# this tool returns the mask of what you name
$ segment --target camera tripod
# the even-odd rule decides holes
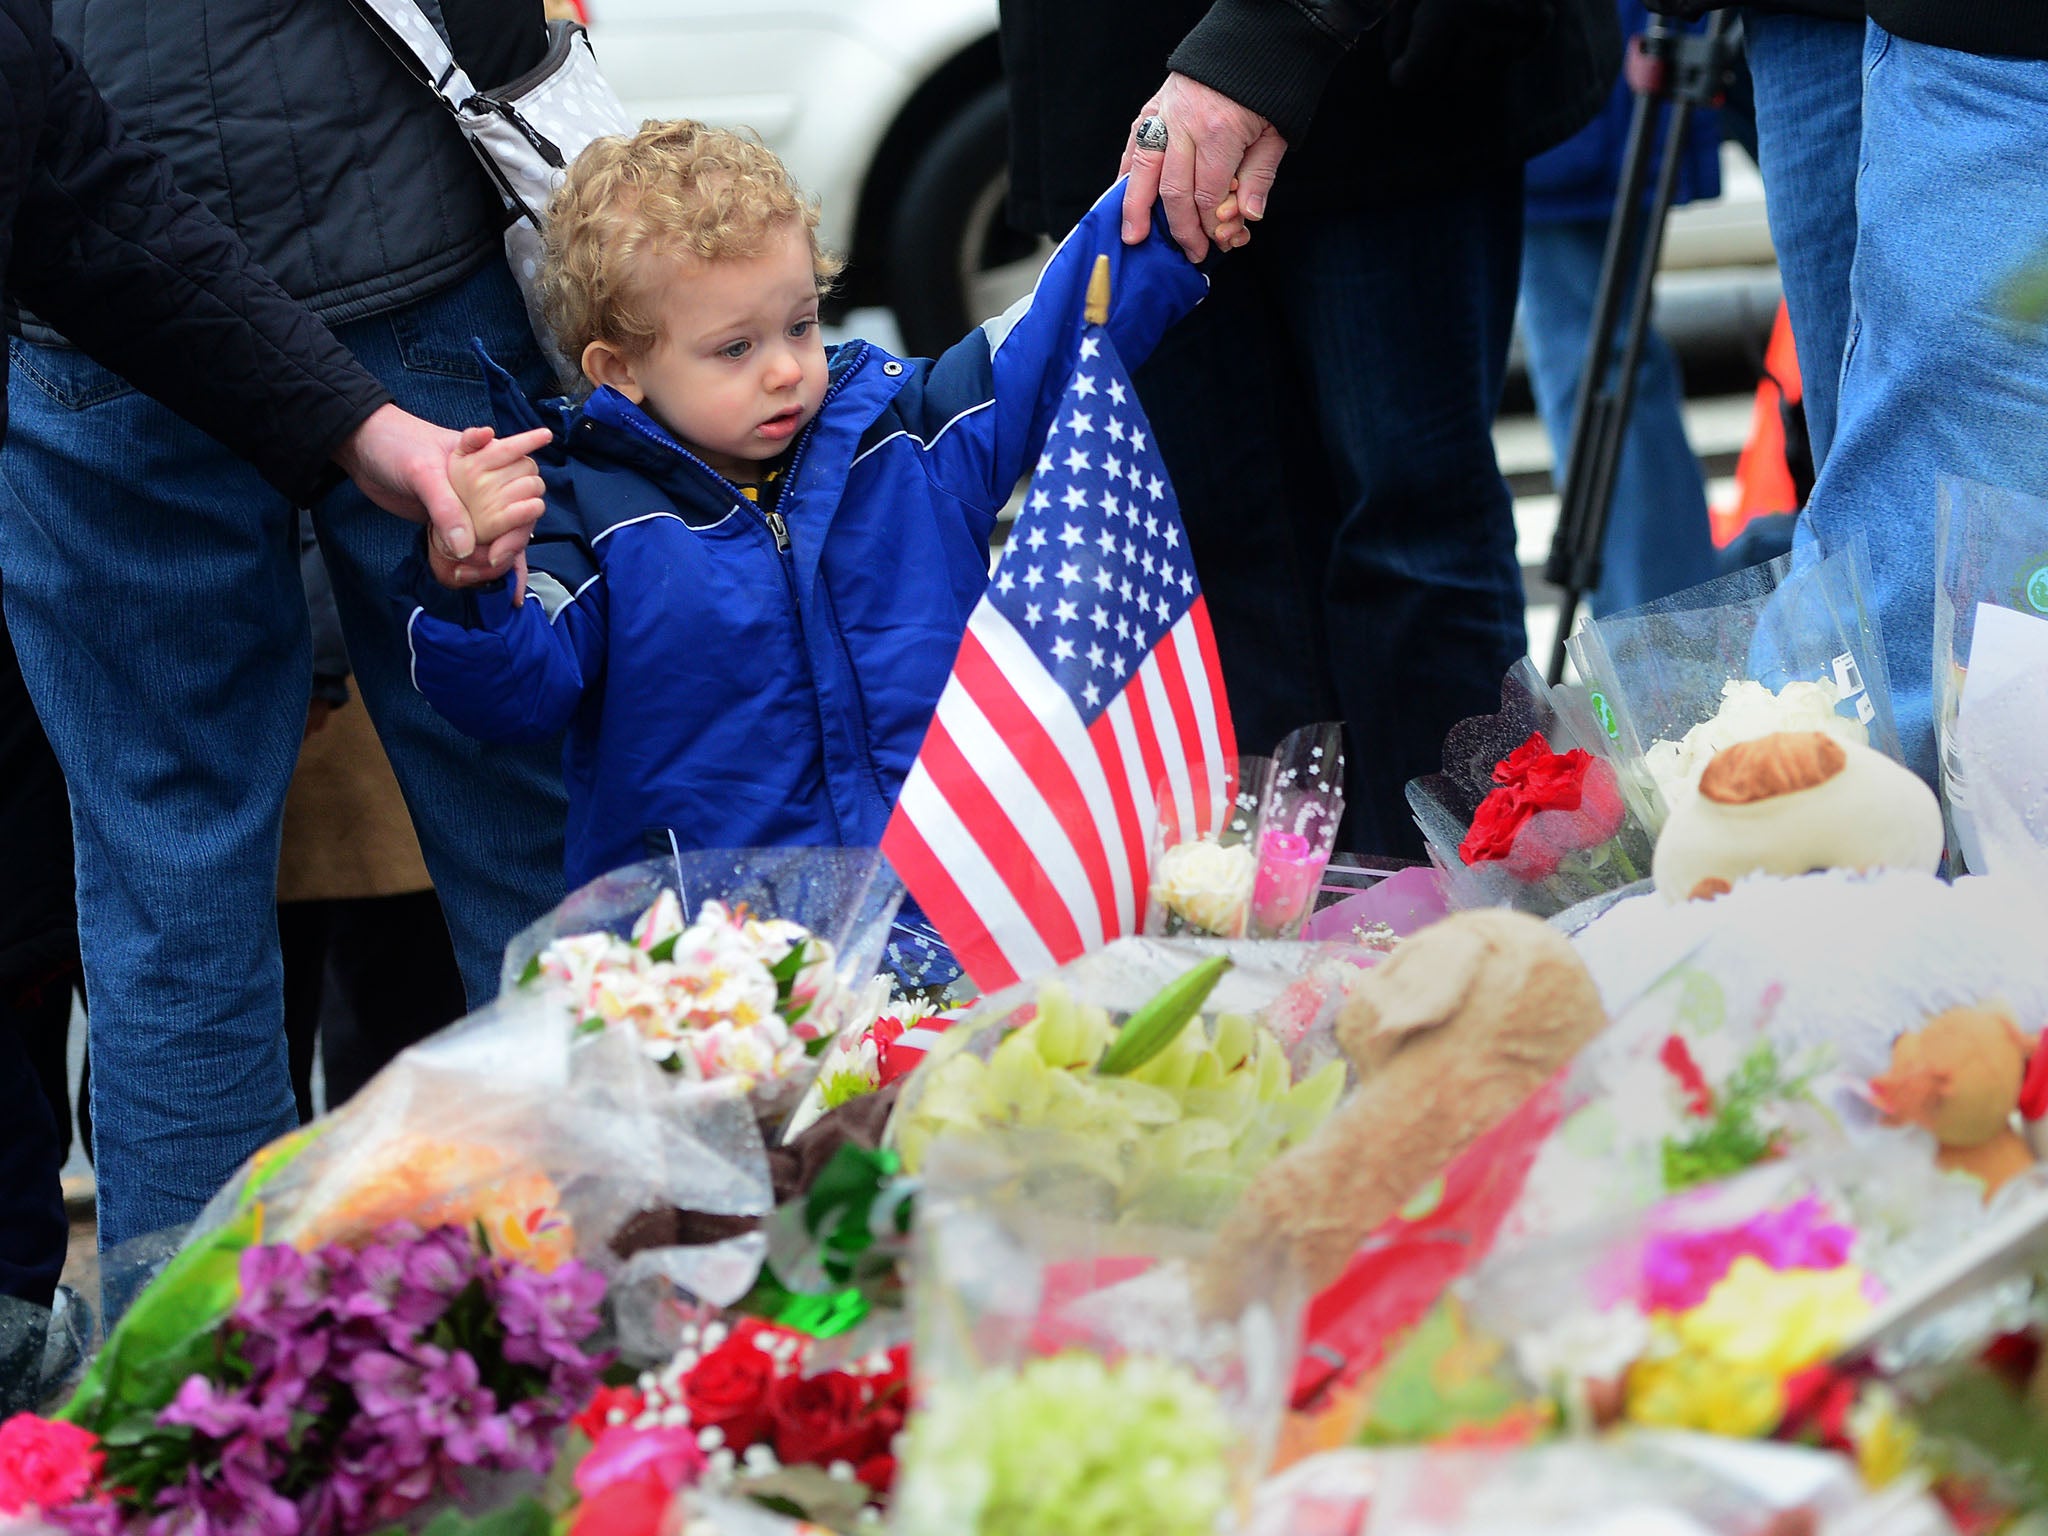
[[[1740,33],[1727,11],[1714,10],[1702,32],[1689,34],[1664,15],[1653,14],[1646,32],[1631,42],[1624,73],[1635,95],[1616,206],[1609,227],[1561,491],[1558,522],[1544,577],[1562,590],[1556,637],[1547,676],[1553,686],[1561,682],[1567,658],[1566,646],[1581,600],[1600,583],[1603,547],[1652,307],[1656,272],[1688,138],[1699,110],[1721,104],[1732,76]],[[1657,126],[1667,103],[1671,111],[1653,192],[1646,199]],[[1625,290],[1630,301],[1617,364],[1615,350]]]

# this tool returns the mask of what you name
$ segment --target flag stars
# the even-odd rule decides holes
[[[1007,595],[1013,591],[1016,583],[1014,575],[1006,566],[998,572],[995,585],[998,593]]]
[[[1143,476],[1139,466],[1134,462],[1127,471],[1127,478],[1133,487],[1140,487],[1143,483]]]
[[[1105,663],[1107,654],[1099,643],[1092,643],[1086,653],[1091,669],[1100,669]]]
[[[1101,700],[1100,692],[1096,685],[1091,682],[1085,685],[1082,691],[1084,699],[1088,707],[1093,708],[1099,707]]]
[[[1146,487],[1147,493],[1153,501],[1157,501],[1163,498],[1166,489],[1165,484],[1161,478],[1155,474],[1150,477]]]
[[[1069,599],[1063,598],[1056,603],[1054,614],[1055,620],[1063,625],[1077,620],[1078,610],[1076,603]]]
[[[1070,429],[1077,435],[1084,435],[1094,430],[1092,416],[1075,409],[1071,415],[1067,424]]]
[[[1145,451],[1146,435],[1142,430],[1133,427],[1131,431],[1130,444],[1132,453],[1141,453]]]
[[[1124,404],[1128,393],[1120,380],[1112,380],[1108,389],[1108,394],[1111,401],[1118,405]]]
[[[1127,668],[1126,660],[1120,655],[1111,657],[1111,668],[1114,674],[1120,678],[1124,676]]]
[[[1114,454],[1110,454],[1103,459],[1103,469],[1112,481],[1120,479],[1123,471],[1123,465],[1121,459]]]
[[[1148,513],[1145,518],[1145,527],[1147,535],[1153,537],[1158,536],[1160,529],[1159,520],[1153,515]]]
[[[1064,524],[1058,539],[1070,550],[1082,543],[1084,536],[1079,525],[1070,522]]]
[[[1082,337],[1078,356],[1083,360],[1090,360],[1099,356],[1099,338],[1091,335]]]
[[[1073,381],[1073,391],[1076,397],[1089,397],[1097,394],[1095,382],[1092,375],[1077,373]]]
[[[1054,640],[1052,651],[1055,661],[1068,661],[1074,659],[1076,653],[1073,643],[1063,636]]]
[[[1146,551],[1140,556],[1140,562],[1143,570],[1148,576],[1154,574],[1155,560],[1152,552]]]
[[[1069,484],[1064,491],[1062,501],[1067,510],[1078,511],[1085,507],[1087,499],[1086,494],[1078,484]]]
[[[1058,569],[1057,578],[1064,586],[1072,586],[1078,584],[1081,578],[1078,566],[1073,561],[1062,561]]]
[[[1127,603],[1133,600],[1135,589],[1133,584],[1127,577],[1120,582],[1119,589],[1121,598]]]
[[[1042,452],[1037,464],[1036,473],[1043,474],[1051,472],[1054,466],[1052,452],[1048,449]]]
[[[1180,585],[1184,594],[1193,594],[1195,584],[1191,572],[1182,572],[1179,578]]]
[[[1128,619],[1119,615],[1116,624],[1116,629],[1120,640],[1129,640],[1131,632],[1131,627]]]
[[[1048,537],[1042,524],[1034,523],[1025,535],[1024,541],[1028,548],[1034,551],[1042,549],[1045,545]]]
[[[1123,544],[1122,553],[1125,564],[1131,564],[1137,561],[1139,551],[1134,541],[1126,539]]]
[[[1088,454],[1076,446],[1068,451],[1066,458],[1066,467],[1071,471],[1078,473],[1087,471],[1090,466],[1090,459]]]
[[[1094,541],[1105,557],[1114,555],[1117,549],[1118,541],[1115,534],[1105,527]]]
[[[1098,567],[1094,578],[1098,589],[1107,592],[1113,588],[1114,579],[1107,567]]]
[[[1035,564],[1028,566],[1023,579],[1026,586],[1034,590],[1044,583],[1045,578],[1043,574],[1042,566]]]
[[[1120,418],[1113,415],[1108,420],[1104,429],[1112,440],[1120,444],[1126,441],[1127,432]]]
[[[1168,549],[1177,548],[1180,540],[1180,532],[1176,525],[1169,523],[1164,527],[1164,539]]]
[[[1030,603],[1025,606],[1024,619],[1027,624],[1035,628],[1043,621],[1042,605],[1035,603]]]

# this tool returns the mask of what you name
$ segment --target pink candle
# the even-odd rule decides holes
[[[1303,918],[1328,858],[1312,848],[1307,836],[1277,829],[1265,831],[1260,841],[1260,861],[1253,894],[1253,916],[1260,929],[1272,932],[1285,932]]]

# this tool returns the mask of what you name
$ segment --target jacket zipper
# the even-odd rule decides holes
[[[765,521],[775,540],[779,552],[786,553],[792,548],[786,522],[779,512],[771,508],[765,514]]]

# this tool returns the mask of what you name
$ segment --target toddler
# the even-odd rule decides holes
[[[409,632],[415,685],[457,727],[487,741],[532,741],[566,731],[567,875],[571,887],[648,855],[706,847],[876,845],[925,734],[972,608],[986,586],[995,518],[1036,462],[1077,355],[1087,283],[1098,253],[1112,260],[1110,334],[1132,367],[1207,288],[1156,217],[1147,243],[1126,247],[1119,236],[1120,185],[1105,196],[1057,250],[1033,293],[933,361],[900,359],[863,340],[826,348],[819,333],[819,301],[839,267],[815,242],[816,215],[775,156],[748,138],[688,121],[591,144],[549,206],[544,296],[557,339],[591,384],[587,399],[532,404],[486,359],[501,435],[548,427],[552,439],[532,449],[544,485],[523,603],[512,583],[459,591],[439,586],[416,561]],[[457,457],[451,473],[480,525],[492,529],[530,504],[531,481]]]

